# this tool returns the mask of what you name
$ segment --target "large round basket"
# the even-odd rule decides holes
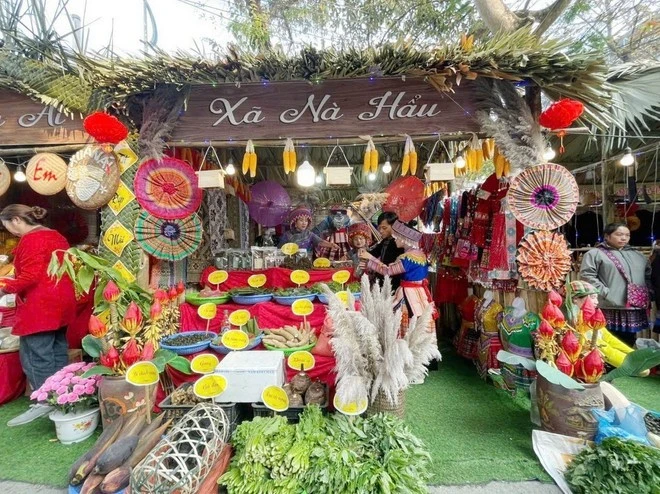
[[[26,170],[26,176],[29,186],[37,193],[48,196],[56,194],[64,189],[67,179],[67,164],[62,158],[55,154],[51,153],[38,153],[29,160]]]
[[[71,157],[67,174],[66,191],[73,203],[82,209],[95,210],[107,204],[114,196],[118,188],[120,180],[120,172],[116,156],[111,147],[99,145],[87,145]]]
[[[398,394],[396,404],[392,404],[381,390],[378,392],[373,402],[368,407],[366,411],[367,416],[371,416],[380,413],[389,413],[402,419],[405,417],[405,391],[401,390]]]

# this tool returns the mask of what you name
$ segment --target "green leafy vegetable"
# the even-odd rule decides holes
[[[278,289],[274,291],[274,295],[280,297],[290,296],[294,296],[309,295],[313,293],[311,288],[303,287],[296,288],[288,288]]]

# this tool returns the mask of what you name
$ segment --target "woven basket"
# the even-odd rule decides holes
[[[120,171],[115,153],[106,146],[96,145],[88,145],[72,156],[67,173],[66,191],[73,203],[82,209],[95,210],[107,204],[114,196],[118,188],[120,180]]]
[[[385,413],[389,413],[403,419],[405,415],[405,391],[401,390],[398,394],[397,399],[397,404],[392,405],[382,391],[379,391],[373,401],[368,407],[366,411],[367,416],[371,416],[382,412]]]
[[[29,160],[26,171],[27,182],[32,189],[39,194],[47,196],[57,194],[65,188],[67,177],[67,164],[62,158],[55,154],[51,153],[38,153]]]

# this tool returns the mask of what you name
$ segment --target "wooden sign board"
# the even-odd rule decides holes
[[[185,113],[180,117],[173,131],[172,142],[196,142],[212,140],[280,139],[291,136],[298,138],[335,138],[368,135],[432,134],[438,132],[479,131],[479,125],[474,117],[475,101],[475,85],[469,81],[463,80],[453,93],[442,93],[420,78],[366,78],[346,80],[329,80],[317,85],[302,81],[236,85],[226,84],[211,88],[207,86],[196,86],[192,88]]]
[[[0,90],[0,142],[4,146],[15,145],[60,144],[70,144],[85,143],[91,138],[84,132],[81,117],[72,118],[68,117],[53,107],[36,102],[30,98],[14,91]]]

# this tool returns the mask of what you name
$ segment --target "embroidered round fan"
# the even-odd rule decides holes
[[[523,238],[518,247],[518,253],[516,258],[518,265],[518,270],[521,276],[531,288],[547,291],[560,287],[571,268],[571,255],[564,237],[561,233],[542,230],[530,233]]]
[[[108,203],[116,193],[120,180],[120,172],[115,155],[111,147],[93,144],[86,146],[71,157],[67,173],[66,191],[73,203],[83,209],[96,209]]]
[[[561,165],[545,163],[524,170],[512,180],[507,196],[509,206],[516,219],[526,226],[541,230],[550,230],[558,228],[568,222],[575,212],[579,201],[579,192],[577,183],[571,173]]]
[[[201,244],[203,231],[201,221],[196,213],[184,219],[166,220],[157,218],[151,215],[146,211],[142,211],[136,221],[134,230],[136,240],[147,253],[157,258],[172,261],[181,260],[196,251]]]

